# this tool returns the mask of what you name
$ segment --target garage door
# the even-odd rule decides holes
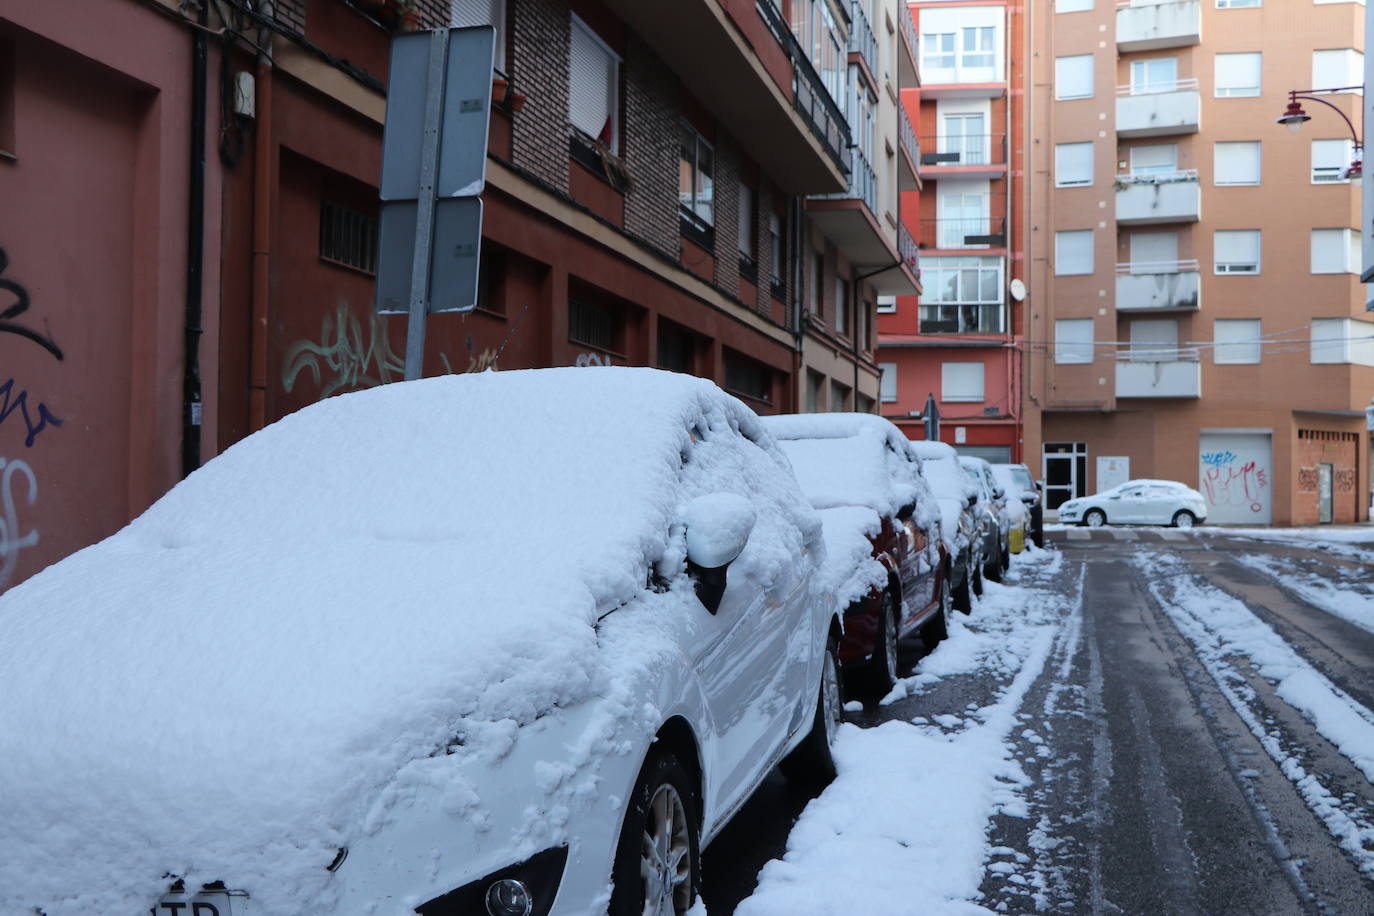
[[[1207,523],[1230,524],[1269,524],[1272,518],[1272,438],[1270,433],[1217,433],[1202,433],[1200,440],[1199,469],[1200,490],[1206,500],[1208,509]]]
[[[980,446],[956,445],[955,448],[959,455],[982,458],[993,464],[1000,464],[1011,463],[1011,446]]]

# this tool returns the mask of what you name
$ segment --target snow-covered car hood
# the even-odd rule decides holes
[[[706,381],[655,371],[576,368],[438,378],[340,396],[303,409],[233,447],[184,481],[131,525],[0,595],[0,913],[122,913],[168,875],[283,890],[287,906],[295,876],[310,884],[363,827],[381,791],[405,763],[444,751],[468,722],[522,723],[593,696],[599,660],[597,617],[643,591],[649,565],[668,553],[679,476],[717,474],[723,488],[745,492],[771,482],[730,478],[730,468],[682,466],[694,423],[737,423],[786,466],[753,415]],[[819,522],[792,485],[796,518],[761,518],[739,562],[764,568],[793,562]]]
[[[822,591],[833,594],[838,607],[843,608],[862,597],[872,588],[881,588],[887,581],[887,572],[884,566],[872,556],[871,536],[876,536],[882,529],[881,519],[873,509],[859,506],[845,506],[820,510],[825,547],[825,561],[821,569],[818,585]]]

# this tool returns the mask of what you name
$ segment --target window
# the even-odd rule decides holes
[[[1141,146],[1131,148],[1129,152],[1130,175],[1167,175],[1177,172],[1177,146],[1173,144],[1163,144],[1159,145]]]
[[[1251,275],[1260,273],[1261,238],[1260,230],[1217,230],[1214,234],[1214,273],[1219,275],[1226,274],[1240,274]]]
[[[1316,274],[1337,274],[1350,273],[1359,274],[1362,257],[1361,248],[1361,240],[1356,230],[1345,228],[1313,229],[1311,233],[1311,273]]]
[[[1214,323],[1214,362],[1219,365],[1232,364],[1257,364],[1261,362],[1261,323],[1259,319],[1216,319]]]
[[[454,0],[453,4],[452,25],[456,27],[468,27],[482,25],[491,25],[496,28],[494,67],[499,70],[506,70],[506,27],[505,0]]]
[[[987,164],[990,160],[990,137],[986,134],[984,116],[982,112],[962,112],[944,115],[942,119],[943,130],[941,136],[937,138],[937,151],[941,154],[953,154],[958,157],[952,164],[964,165]]]
[[[1234,142],[1217,142],[1214,147],[1214,184],[1220,186],[1247,185],[1260,185],[1260,167],[1261,145],[1259,141],[1236,141]]]
[[[1354,157],[1353,141],[1349,139],[1313,139],[1312,143],[1311,166],[1311,184],[1348,183],[1350,179],[1342,175]]]
[[[756,219],[756,192],[750,185],[740,182],[738,196],[738,224],[737,247],[742,258],[752,263],[755,259]]]
[[[773,295],[781,298],[784,287],[785,265],[784,260],[785,252],[782,235],[782,220],[776,212],[769,210],[769,219],[770,264],[772,291]]]
[[[727,348],[723,348],[723,357],[725,381],[725,388],[732,393],[745,398],[765,403],[771,403],[773,399],[773,370],[764,364]]]
[[[1349,363],[1369,366],[1374,364],[1374,323],[1348,318],[1312,319],[1310,337],[1310,362],[1315,364],[1324,363]]]
[[[1129,237],[1130,264],[1129,273],[1141,273],[1148,274],[1170,272],[1178,269],[1178,233],[1174,231],[1164,232],[1134,232]]]
[[[713,176],[714,172],[713,149],[693,127],[684,123],[681,127],[679,201],[683,221],[699,232],[709,233],[714,224]]]
[[[1250,8],[1256,8],[1262,6],[1262,0],[1216,0],[1216,8],[1221,9]],[[1322,0],[1317,0],[1317,2],[1322,2]]]
[[[897,363],[879,363],[878,367],[880,371],[880,401],[885,402],[895,402],[897,398]]]
[[[1215,58],[1214,93],[1216,98],[1237,97],[1253,97],[1261,94],[1261,55],[1258,51],[1237,53],[1217,54]]]
[[[657,340],[657,367],[666,370],[695,375],[697,339],[691,332],[673,323],[660,319]]]
[[[849,289],[845,278],[841,276],[835,276],[835,330],[837,334],[847,336],[849,332]]]
[[[377,218],[328,200],[322,200],[320,208],[319,257],[327,261],[348,266],[369,273],[375,273],[376,267],[378,224]]]
[[[967,192],[951,191],[937,194],[937,247],[944,249],[956,249],[974,247],[987,247],[992,228],[989,216],[990,201],[984,189],[989,185],[983,181],[979,190]],[[945,186],[964,187],[971,183],[942,182]]]
[[[568,336],[570,341],[602,351],[615,353],[619,351],[621,324],[620,310],[614,306],[589,300],[580,296],[570,295],[568,306],[569,312]]]
[[[995,67],[996,61],[994,43],[995,28],[991,26],[980,26],[962,28],[962,50],[960,66],[967,69],[982,68],[990,69]]]
[[[1178,58],[1166,57],[1131,61],[1130,70],[1130,91],[1132,95],[1174,91],[1178,86]]]
[[[571,34],[569,84],[569,119],[573,127],[586,136],[595,139],[613,151],[619,149],[619,79],[620,57],[574,13],[571,20]]]
[[[841,412],[848,411],[850,407],[849,399],[850,391],[849,387],[842,384],[836,381],[832,380],[830,384],[830,395],[829,410],[833,412]]]
[[[1363,55],[1359,51],[1351,49],[1314,50],[1312,66],[1312,85],[1316,90],[1360,86],[1363,82]]]
[[[1178,322],[1174,319],[1152,319],[1150,320],[1135,320],[1130,323],[1130,342],[1129,357],[1131,361],[1156,362],[1171,362],[1179,360],[1181,355],[1178,348]]]
[[[1093,9],[1094,4],[1093,0],[1056,0],[1055,5],[1055,13],[1068,13],[1082,11],[1089,11]]]
[[[974,257],[931,257],[922,260],[923,292],[920,305],[919,332],[925,334],[955,333],[976,334],[1003,334],[1003,258],[998,256]]]
[[[955,50],[956,32],[946,33],[927,33],[922,35],[921,43],[922,55],[921,66],[923,70],[953,70],[955,66]]]
[[[897,309],[896,295],[880,295],[877,297],[876,310],[878,314],[887,314],[896,313]]]
[[[1055,182],[1057,187],[1072,187],[1091,186],[1093,178],[1093,142],[1084,142],[1057,144],[1055,150]]]
[[[1055,351],[1054,360],[1056,364],[1091,364],[1094,358],[1094,331],[1092,319],[1060,319],[1055,321]]]
[[[1074,230],[1072,231],[1060,231],[1055,233],[1055,275],[1085,275],[1094,273],[1093,242],[1093,230]]]
[[[942,362],[942,401],[976,402],[984,400],[984,364],[980,362]]]
[[[1090,98],[1093,94],[1093,55],[1056,57],[1055,84],[1056,99],[1064,100]]]
[[[856,341],[857,349],[871,358],[872,354],[868,352],[871,346],[871,333],[873,317],[873,306],[871,302],[861,300],[858,304],[858,313],[856,317]]]
[[[805,403],[807,412],[818,412],[821,408],[821,399],[823,390],[824,378],[821,374],[812,370],[807,370],[806,377],[806,394]]]

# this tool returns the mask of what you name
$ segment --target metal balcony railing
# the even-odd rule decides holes
[[[921,274],[919,255],[919,247],[916,241],[908,230],[904,222],[899,222],[898,229],[898,244],[899,256],[919,281]]]
[[[814,134],[841,169],[847,173],[850,167],[849,145],[850,135],[847,120],[772,0],[756,0],[756,10],[780,45],[787,53],[792,65],[793,79],[793,104]]]
[[[878,62],[877,41],[866,14],[859,0],[851,0],[850,8],[851,16],[848,51],[862,56],[869,71],[876,80],[878,72]]]
[[[899,141],[902,148],[909,157],[913,165],[919,168],[922,163],[920,142],[904,106],[899,106]]]
[[[1197,272],[1200,268],[1199,262],[1194,259],[1167,261],[1144,261],[1122,262],[1116,264],[1116,273],[1123,275],[1156,275],[1175,274],[1187,272]]]
[[[1198,171],[1194,169],[1173,169],[1157,171],[1140,171],[1129,173],[1118,174],[1115,179],[1117,190],[1123,190],[1128,186],[1158,184],[1167,184],[1198,181]]]
[[[1117,96],[1134,96],[1155,94],[1199,89],[1199,81],[1195,78],[1188,78],[1163,81],[1149,81],[1120,86],[1117,87]]]
[[[953,135],[922,136],[919,141],[923,150],[921,164],[927,166],[1006,165],[1006,134],[953,134]]]
[[[1006,217],[978,217],[924,219],[920,220],[919,248],[946,250],[950,249],[999,248],[1006,246]]]
[[[862,200],[873,214],[878,214],[876,172],[870,165],[860,149],[855,147],[852,151],[848,191],[814,196],[823,199],[855,199]]]
[[[898,28],[901,36],[905,41],[912,57],[916,61],[920,61],[920,50],[918,38],[910,9],[904,3],[899,5]]]

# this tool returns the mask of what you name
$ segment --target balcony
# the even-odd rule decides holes
[[[861,151],[856,148],[852,151],[852,160],[849,189],[841,193],[811,196],[806,201],[807,216],[836,246],[856,268],[886,268],[871,278],[879,292],[909,295],[915,291],[914,277],[904,264],[897,248],[899,236],[886,230],[879,213],[876,173]]]
[[[1121,175],[1116,178],[1116,220],[1119,225],[1143,225],[1185,222],[1197,222],[1200,217],[1200,188],[1196,170],[1183,170],[1174,172]]]
[[[670,3],[646,3],[641,0],[607,0],[606,6],[649,46],[689,93],[719,120],[767,175],[789,193],[833,192],[846,186],[848,127],[771,0],[736,10],[736,4],[725,10],[716,0],[676,0]]]
[[[1005,306],[1001,303],[945,303],[930,304],[922,302],[919,308],[919,320],[918,333],[923,334],[997,335],[1005,334]]]
[[[899,106],[899,143],[901,150],[898,172],[900,191],[920,190],[922,186],[920,171],[921,156],[920,145],[912,124],[904,106]]]
[[[1117,264],[1116,306],[1119,311],[1135,312],[1198,311],[1200,307],[1200,280],[1199,263],[1195,260],[1181,261],[1139,262]]]
[[[1200,43],[1201,11],[1201,0],[1129,0],[1118,4],[1116,16],[1116,41],[1118,52],[1122,53],[1196,45]]]
[[[1006,248],[1006,217],[980,217],[921,219],[918,247],[922,249],[951,250]]]
[[[923,176],[931,178],[996,178],[1005,176],[1007,157],[1006,138],[1004,134],[969,135],[957,134],[942,136],[927,136],[921,138]]]
[[[918,88],[921,84],[918,65],[919,53],[919,45],[911,11],[906,4],[898,4],[898,29],[900,36],[899,47],[897,55],[898,79],[898,88]]]
[[[1148,137],[1197,133],[1200,122],[1200,95],[1197,79],[1185,79],[1166,84],[1153,84],[1144,87],[1136,86],[1119,86],[1116,107],[1116,131],[1119,138]]]
[[[1160,350],[1145,354],[1171,357],[1162,359],[1141,358],[1139,354],[1116,363],[1116,398],[1199,398],[1201,394],[1201,364],[1194,351]]]
[[[851,63],[858,63],[865,67],[871,86],[877,91],[878,57],[877,41],[867,16],[858,0],[851,0],[850,8],[851,24],[849,36],[848,51]]]

